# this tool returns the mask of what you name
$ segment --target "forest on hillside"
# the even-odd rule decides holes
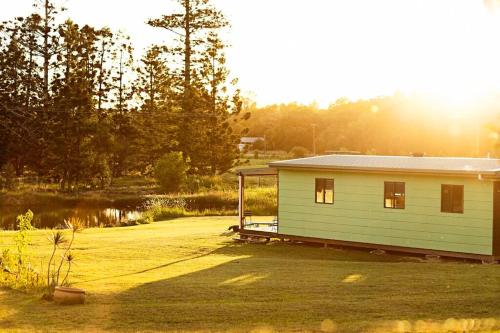
[[[295,147],[304,147],[312,154],[314,149],[313,137],[317,154],[339,151],[353,151],[365,154],[394,155],[406,155],[414,153],[423,153],[430,156],[460,156],[475,157],[498,156],[498,132],[500,96],[494,95],[479,103],[457,107],[424,95],[416,95],[394,94],[394,95],[354,101],[343,98],[338,100],[326,108],[320,108],[316,105],[280,104],[261,107],[246,101],[244,111],[251,113],[250,119],[244,123],[235,124],[236,133],[248,127],[248,136],[265,137],[266,141],[255,146],[258,150],[280,150],[288,152]]]

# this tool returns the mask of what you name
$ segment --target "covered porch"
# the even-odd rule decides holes
[[[278,213],[278,185],[279,181],[277,169],[266,167],[264,168],[259,168],[243,169],[238,171],[239,185],[239,203],[238,210],[240,234],[260,233],[267,234],[271,234],[278,233],[279,226]],[[259,188],[264,178],[267,178],[274,177],[274,181],[270,182],[276,187],[275,198],[268,198],[276,201],[275,213],[271,216],[262,216],[250,205],[247,202],[245,194],[245,190],[252,185],[251,180],[253,180],[254,185],[258,184]]]

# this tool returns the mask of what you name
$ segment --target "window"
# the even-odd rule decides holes
[[[333,179],[316,178],[315,187],[315,202],[318,203],[333,204],[334,198],[334,179]]]
[[[463,213],[464,209],[464,185],[449,185],[441,184],[441,212],[452,213]]]
[[[405,208],[405,182],[384,182],[384,208],[401,209]]]

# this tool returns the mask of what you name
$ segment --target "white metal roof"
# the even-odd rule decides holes
[[[256,143],[258,141],[264,141],[266,140],[262,137],[241,137],[240,139],[240,143],[246,144],[251,143]]]
[[[486,174],[494,175],[500,172],[500,159],[482,158],[444,157],[424,157],[402,156],[351,155],[325,155],[312,157],[279,161],[269,163],[269,167],[284,168],[282,167],[348,170],[396,171],[410,172],[431,173]]]

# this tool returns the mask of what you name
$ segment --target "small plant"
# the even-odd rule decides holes
[[[0,285],[6,286],[12,288],[31,289],[39,287],[41,284],[40,274],[31,266],[29,247],[31,243],[31,238],[29,232],[35,229],[31,224],[33,217],[33,213],[29,210],[23,215],[19,215],[17,218],[17,223],[18,230],[15,235],[14,242],[16,251],[13,253],[8,249],[3,250],[0,259]]]
[[[15,261],[12,255],[11,254],[9,249],[4,249],[0,258],[0,273],[5,274],[14,274],[11,267],[12,267]]]
[[[71,269],[72,263],[73,263],[75,258],[73,254],[74,253],[68,252],[64,258],[67,263],[68,267],[64,278],[61,283],[61,285],[65,286],[65,285],[69,284],[68,279],[69,273],[70,275]]]
[[[187,201],[182,198],[154,198],[147,201],[143,207],[144,212],[142,214],[142,218],[139,220],[143,223],[151,223],[158,220],[171,217],[183,216],[182,213],[186,211],[187,207]]]
[[[29,256],[27,252],[29,246],[31,242],[30,236],[28,232],[35,229],[31,224],[34,215],[31,210],[27,210],[26,214],[17,216],[17,224],[19,229],[15,237],[15,243],[17,250],[17,259],[19,267],[22,267],[29,262]]]
[[[48,238],[52,246],[52,252],[47,267],[47,292],[44,296],[45,299],[51,300],[56,286],[68,284],[68,277],[70,273],[72,264],[74,260],[74,255],[70,252],[75,238],[76,233],[82,231],[84,227],[83,221],[78,218],[71,218],[64,221],[66,228],[70,230],[71,234],[71,239],[67,240],[64,232],[60,230],[52,231]],[[67,267],[63,280],[61,280],[61,275],[65,262]],[[56,255],[59,249],[63,251],[60,259],[57,259]],[[65,243],[68,245],[64,247]]]
[[[64,234],[59,230],[53,232],[48,238],[53,247],[52,253],[48,263],[47,276],[47,293],[46,298],[51,299],[56,286],[55,267],[55,263],[54,259],[57,249],[63,245],[66,241]],[[54,269],[52,265],[54,261]]]

